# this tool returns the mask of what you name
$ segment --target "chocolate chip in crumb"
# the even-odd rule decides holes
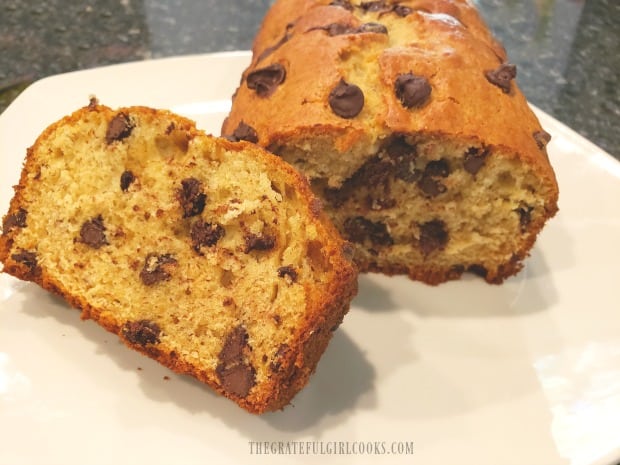
[[[218,356],[219,362],[216,368],[216,373],[224,390],[232,394],[243,398],[247,396],[250,390],[255,384],[255,370],[247,361],[244,352],[252,350],[248,344],[248,334],[246,330],[243,326],[239,325],[229,333]]]
[[[486,159],[489,154],[489,150],[476,147],[471,147],[465,154],[463,162],[464,170],[473,175],[476,175],[483,166],[485,165]]]
[[[275,236],[267,234],[261,234],[259,235],[251,233],[247,233],[244,237],[245,245],[244,251],[246,254],[254,250],[264,251],[273,249],[275,245]]]
[[[19,208],[18,211],[10,215],[6,216],[4,220],[2,229],[4,234],[6,234],[15,228],[22,228],[26,227],[27,211],[23,208]]]
[[[397,4],[396,6],[395,4],[392,11],[398,16],[401,17],[405,17],[409,15],[413,12],[413,9],[409,7]]]
[[[170,279],[172,271],[177,265],[177,260],[169,254],[158,255],[156,254],[149,254],[145,259],[143,267],[140,273],[140,278],[145,285],[150,286]]]
[[[511,81],[516,78],[517,73],[517,69],[515,65],[509,63],[505,63],[501,65],[496,69],[484,71],[484,74],[487,80],[492,84],[498,87],[505,93],[509,93],[511,89]]]
[[[419,247],[422,253],[425,257],[436,250],[443,250],[449,239],[449,236],[444,222],[440,220],[432,220],[432,221],[419,225],[420,232],[419,243]]]
[[[178,190],[177,197],[184,212],[183,217],[186,218],[199,215],[204,211],[207,196],[202,191],[202,184],[197,178],[188,178],[181,181],[182,188]]]
[[[544,149],[551,140],[551,135],[544,130],[540,130],[533,133],[533,136],[538,146],[541,150]]]
[[[22,249],[20,252],[11,255],[11,257],[14,261],[19,263],[27,267],[27,277],[30,278],[34,277],[40,274],[40,268],[38,264],[37,256],[35,252]]]
[[[126,322],[122,328],[122,334],[130,343],[145,346],[149,344],[156,344],[160,342],[159,337],[161,333],[160,327],[154,322],[149,320],[143,319],[144,320]]]
[[[449,165],[445,159],[430,161],[425,168],[421,178],[418,182],[418,186],[428,197],[435,197],[447,191],[446,187],[440,180],[440,178],[446,178],[450,173]]]
[[[127,114],[123,112],[119,112],[119,113],[115,115],[109,123],[106,133],[105,139],[108,144],[110,144],[115,141],[119,141],[124,139],[128,137],[131,133],[134,128],[134,125]]]
[[[94,249],[98,249],[105,245],[108,245],[109,243],[105,234],[106,228],[103,222],[102,216],[98,214],[98,216],[83,223],[80,232],[80,242],[85,244]]]
[[[279,277],[282,278],[288,277],[292,283],[293,283],[297,282],[298,274],[294,267],[290,266],[284,266],[280,267],[277,271]]]
[[[403,106],[407,108],[414,108],[423,106],[428,100],[432,91],[429,81],[425,77],[415,75],[412,73],[406,73],[398,76],[395,82],[394,89],[396,96]]]
[[[259,139],[256,130],[242,120],[238,125],[229,140],[236,141],[240,141],[244,140],[253,143],[257,143]]]
[[[225,235],[225,231],[222,225],[215,223],[210,223],[199,220],[192,225],[190,232],[193,247],[195,251],[200,253],[200,249],[203,247],[212,247]]]
[[[136,180],[135,176],[131,171],[127,170],[121,174],[120,181],[120,187],[123,192],[126,192],[129,188],[131,184]]]
[[[359,216],[358,217],[348,218],[344,224],[344,230],[347,235],[349,240],[356,243],[363,243],[368,239],[373,244],[387,246],[392,245],[394,242],[388,231],[387,226],[381,222],[374,222],[363,217]]]
[[[514,210],[519,216],[520,231],[523,233],[526,232],[531,221],[531,214],[534,209],[532,206],[524,205]]]
[[[332,90],[329,95],[329,104],[333,112],[340,117],[347,119],[353,118],[359,114],[363,108],[364,104],[364,95],[361,89],[356,85],[347,83],[344,79],[341,79],[337,85]]]
[[[282,65],[278,63],[273,64],[253,71],[248,74],[246,81],[248,88],[254,90],[259,97],[266,98],[272,95],[276,90],[286,79],[286,70]]]

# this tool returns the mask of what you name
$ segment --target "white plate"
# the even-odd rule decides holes
[[[308,386],[285,411],[254,417],[189,378],[176,375],[124,346],[93,322],[80,322],[79,313],[35,286],[0,275],[0,464],[107,464],[305,463],[330,459],[345,463],[411,462],[421,464],[608,464],[620,459],[620,309],[618,267],[620,263],[620,163],[549,116],[537,110],[544,126],[554,137],[548,149],[561,186],[560,212],[541,234],[524,271],[501,286],[492,286],[472,277],[433,288],[403,279],[372,275],[360,277],[360,293]],[[108,106],[144,105],[168,108],[196,119],[200,126],[217,135],[230,98],[249,59],[248,52],[183,57],[119,65],[51,77],[31,85],[0,117],[0,212],[5,214],[27,148],[48,124],[83,105],[93,93]],[[270,441],[269,448],[297,448],[295,455],[260,455],[254,441]],[[389,454],[393,445],[410,454]]]

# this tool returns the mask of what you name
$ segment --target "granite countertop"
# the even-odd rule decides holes
[[[0,21],[0,113],[30,83],[45,76],[115,63],[170,56],[250,48],[253,37],[271,0],[89,0],[45,0],[34,2],[3,0]],[[474,0],[488,24],[507,49],[511,61],[518,66],[518,83],[530,101],[616,157],[620,159],[620,27],[620,2],[614,0]]]

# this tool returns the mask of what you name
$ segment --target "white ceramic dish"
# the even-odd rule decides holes
[[[620,163],[549,116],[537,110],[544,127],[554,136],[548,149],[561,186],[560,212],[541,234],[524,271],[501,286],[490,286],[473,277],[433,288],[401,278],[361,276],[359,294],[341,329],[337,332],[309,385],[285,411],[259,417],[250,415],[187,377],[178,376],[127,348],[93,322],[81,322],[79,313],[37,287],[0,274],[0,464],[106,464],[304,463],[328,460],[344,463],[389,463],[505,465],[512,464],[609,464],[620,460],[620,243]],[[93,93],[107,106],[145,105],[168,108],[195,119],[202,128],[217,134],[249,55],[244,52],[174,58],[127,64],[55,76],[34,83],[0,117],[0,215],[5,213],[27,148],[49,123],[85,104]],[[266,441],[298,450],[295,455],[260,454],[254,441]],[[390,454],[393,442],[411,454]],[[379,443],[371,449],[384,455],[367,454],[368,442]],[[363,441],[365,454],[340,454],[360,450]]]

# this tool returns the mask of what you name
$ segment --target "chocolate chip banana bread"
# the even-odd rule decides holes
[[[216,139],[197,130],[193,122],[169,112],[140,107],[113,110],[94,102],[49,127],[30,149],[0,237],[0,257],[6,273],[34,282],[58,294],[108,330],[119,335],[126,344],[178,372],[194,376],[254,414],[281,408],[306,384],[332,334],[342,320],[356,291],[356,270],[350,259],[350,249],[323,213],[306,180],[282,160],[252,144]]]
[[[363,1],[347,0],[277,0],[267,14],[255,40],[252,60],[233,98],[232,109],[221,130],[228,138],[251,140],[271,150],[306,174],[342,235],[356,245],[356,260],[361,270],[405,275],[432,284],[457,278],[467,271],[482,275],[488,282],[498,283],[519,271],[545,222],[557,212],[558,187],[545,150],[551,136],[544,131],[515,83],[516,67],[508,62],[504,49],[493,38],[470,1],[460,0]]]

